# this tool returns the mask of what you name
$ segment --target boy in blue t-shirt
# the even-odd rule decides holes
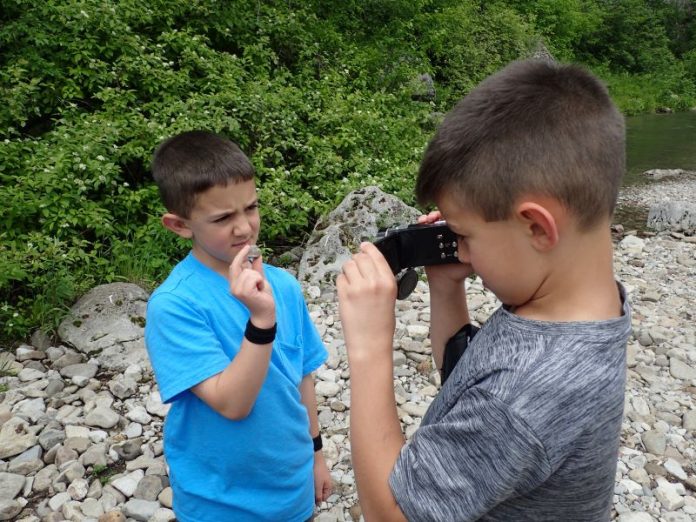
[[[331,478],[322,454],[312,372],[324,362],[327,353],[309,316],[299,283],[284,270],[264,264],[255,253],[260,224],[253,165],[231,140],[203,131],[184,132],[163,142],[154,153],[152,172],[167,211],[161,219],[164,226],[181,237],[192,240],[192,250],[153,293],[147,307],[146,344],[163,401],[172,404],[164,425],[164,446],[173,492],[173,508],[179,522],[228,521],[274,521],[303,522],[313,517],[314,504],[325,500],[331,492]]]

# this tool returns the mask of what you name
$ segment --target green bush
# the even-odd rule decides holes
[[[162,208],[148,168],[154,147],[165,138],[188,129],[206,129],[226,135],[240,144],[257,168],[263,223],[261,241],[272,250],[302,243],[317,219],[356,187],[375,184],[413,204],[413,183],[421,154],[441,115],[484,77],[514,59],[525,56],[541,37],[560,58],[585,62],[606,79],[619,104],[629,114],[663,107],[684,108],[694,103],[695,65],[692,21],[685,12],[667,8],[651,11],[651,0],[613,0],[614,9],[603,2],[528,0],[479,2],[455,0],[366,0],[292,2],[237,0],[222,3],[211,0],[135,2],[131,0],[0,0],[0,171],[0,198],[5,204],[0,227],[0,340],[16,342],[38,327],[52,332],[74,299],[98,283],[134,280],[149,289],[158,284],[189,246],[160,227]],[[419,102],[412,96],[423,72],[436,79],[436,99]],[[632,30],[618,34],[612,32],[624,26]]]

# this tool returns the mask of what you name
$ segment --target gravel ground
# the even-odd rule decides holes
[[[0,392],[0,520],[45,521],[173,521],[168,473],[162,451],[162,423],[168,407],[162,405],[149,368],[133,364],[119,375],[101,370],[98,358],[89,359],[65,345],[49,346],[36,337],[33,343],[0,355],[13,374],[0,377],[4,391]],[[696,284],[696,238],[667,233],[653,234],[641,227],[623,223],[619,212],[615,228],[617,277],[626,285],[633,308],[633,334],[628,344],[628,373],[624,419],[618,463],[612,518],[624,522],[696,522]],[[317,374],[320,421],[325,442],[325,452],[335,483],[335,493],[317,511],[318,522],[356,521],[361,518],[350,459],[348,428],[350,407],[349,376],[337,307],[331,289],[311,287],[306,289],[310,311],[331,356]],[[429,296],[425,282],[406,300],[397,303],[394,385],[402,427],[410,438],[438,390],[439,379],[431,364],[428,336]],[[622,190],[620,207],[646,210],[649,204],[667,199],[692,201],[696,193],[696,178],[690,175]],[[499,305],[494,296],[474,280],[469,288],[471,315],[480,324]]]

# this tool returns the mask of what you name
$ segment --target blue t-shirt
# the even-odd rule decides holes
[[[299,283],[282,269],[264,264],[265,275],[271,286],[276,306],[277,331],[267,375],[251,411],[245,419],[234,421],[221,416],[190,391],[192,387],[225,369],[240,349],[249,313],[245,305],[230,294],[228,281],[189,254],[175,268],[162,285],[155,290],[148,303],[145,341],[163,401],[172,403],[164,425],[164,451],[170,470],[174,510],[180,522],[229,521],[305,521],[312,515],[314,506],[313,465],[314,456],[307,411],[300,399],[299,385],[303,377],[321,365],[328,355],[309,316]]]

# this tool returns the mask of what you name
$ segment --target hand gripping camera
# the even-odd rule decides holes
[[[414,267],[453,263],[458,263],[456,234],[449,229],[444,221],[439,221],[432,224],[416,224],[395,226],[380,231],[374,243],[384,256],[397,279],[397,299],[404,299],[409,296],[416,286],[418,277]]]

